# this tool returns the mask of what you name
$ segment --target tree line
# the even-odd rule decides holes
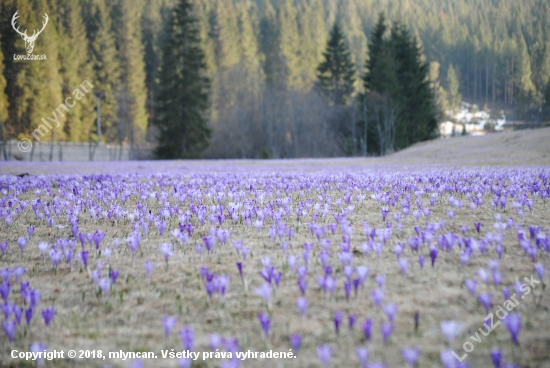
[[[550,68],[550,3],[540,0],[516,1],[462,0],[403,0],[387,3],[371,0],[194,0],[192,12],[208,81],[208,102],[202,134],[209,143],[205,151],[200,145],[184,155],[211,157],[294,157],[372,154],[383,154],[431,137],[434,113],[458,106],[460,98],[496,108],[548,111],[541,107],[550,104],[547,91]],[[102,141],[139,144],[163,136],[158,122],[166,112],[159,98],[163,94],[161,65],[170,41],[170,18],[179,0],[6,0],[0,3],[0,117],[3,138],[26,138],[64,97],[85,79],[92,81],[96,89],[105,92],[102,102]],[[348,61],[354,72],[349,94],[341,103],[327,96],[319,70],[323,62],[333,27],[337,22],[349,53]],[[55,140],[92,141],[97,138],[95,97],[88,95],[65,116],[62,130],[55,132]],[[13,54],[25,54],[24,43],[11,27],[11,18],[17,9],[22,29],[39,29],[43,13],[49,14],[50,22],[36,42],[35,53],[48,54],[47,62],[21,62],[13,60]],[[405,94],[405,86],[419,88],[425,96],[431,90],[435,107],[428,103],[420,109],[427,115],[406,106],[417,106],[418,94]],[[377,40],[376,35],[382,11],[386,14],[385,33]],[[389,63],[380,62],[376,77],[372,68],[377,57],[393,60]],[[429,77],[420,83],[418,77],[424,73]],[[378,44],[382,52],[373,53]]]

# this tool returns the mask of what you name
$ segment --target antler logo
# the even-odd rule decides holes
[[[45,28],[47,24],[49,19],[47,14],[45,13],[44,17],[45,21],[43,23],[42,29],[39,31],[34,30],[33,34],[30,36],[27,35],[27,29],[23,32],[19,32],[19,26],[16,27],[16,20],[19,16],[18,17],[18,12],[17,10],[12,19],[12,23],[11,21],[12,26],[17,33],[21,35],[21,36],[25,42],[25,46],[28,54],[31,54],[34,48],[35,42],[38,36]]]

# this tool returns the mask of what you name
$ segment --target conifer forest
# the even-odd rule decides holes
[[[1,0],[0,9],[0,117],[2,139],[32,138],[32,133],[84,79],[93,84],[94,91],[101,91],[101,129],[97,132],[97,100],[91,92],[59,119],[61,126],[49,140],[75,142],[98,141],[115,144],[153,145],[158,158],[286,158],[384,155],[438,136],[437,125],[446,110],[457,108],[462,99],[490,109],[529,116],[548,113],[550,102],[550,2],[543,0],[512,1],[470,0],[273,0]],[[50,21],[37,39],[33,53],[47,55],[47,61],[23,62],[13,56],[25,53],[26,44],[13,25],[13,16],[18,11],[17,26],[30,33],[41,28],[46,13]],[[176,108],[181,100],[187,101],[185,108]]]

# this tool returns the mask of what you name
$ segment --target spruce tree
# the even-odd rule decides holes
[[[401,149],[420,141],[424,141],[433,137],[436,131],[437,123],[435,104],[433,92],[430,87],[429,74],[429,65],[422,60],[422,52],[415,37],[411,36],[407,27],[397,22],[392,27],[390,40],[397,68],[397,76],[399,92],[399,110],[395,145],[395,149]]]
[[[143,45],[140,24],[141,10],[139,4],[131,0],[117,0],[111,13],[113,21],[113,33],[117,50],[117,54],[120,65],[120,81],[115,93],[119,105],[118,112],[118,136],[119,140],[129,139],[131,143],[144,141],[147,124],[147,119],[145,107],[146,100],[145,69]]]
[[[5,135],[4,126],[5,122],[8,117],[8,110],[9,102],[5,91],[7,84],[6,80],[4,76],[5,67],[4,62],[4,57],[1,51],[1,46],[2,38],[0,35],[0,123],[2,131],[0,133],[2,134],[1,139],[4,139],[4,133]]]
[[[93,83],[95,91],[101,91],[105,94],[101,102],[101,136],[106,141],[112,141],[116,140],[118,133],[118,129],[117,125],[118,119],[117,113],[118,109],[116,96],[116,92],[119,87],[121,71],[120,70],[120,64],[117,58],[117,54],[115,42],[111,27],[111,18],[105,0],[84,0],[83,13],[83,18],[85,23],[88,42],[88,52],[93,70],[94,82]],[[89,139],[93,140],[97,139],[97,129],[93,127]]]
[[[2,146],[2,158],[7,159],[6,147],[5,142],[7,138],[7,135],[5,127],[6,121],[8,117],[8,110],[9,102],[5,91],[7,84],[6,80],[4,76],[4,67],[3,54],[1,50],[1,44],[2,40],[0,35],[0,138]]]
[[[60,42],[59,56],[63,80],[62,91],[64,96],[69,96],[87,77],[94,85],[92,66],[88,57],[88,49],[85,26],[84,27],[81,10],[82,4],[80,0],[59,0],[55,8],[60,39],[65,41]],[[77,142],[88,141],[91,128],[95,126],[93,118],[96,100],[91,92],[85,96],[73,106],[67,116],[64,128],[65,138],[70,141]]]
[[[325,52],[323,53],[324,59],[319,65],[317,69],[318,80],[320,89],[328,96],[335,105],[345,105],[353,91],[353,84],[355,80],[355,66],[351,59],[351,55],[349,51],[339,24],[335,22],[330,33]]]
[[[287,85],[286,76],[286,68],[283,62],[283,58],[281,54],[280,29],[277,24],[277,17],[276,12],[270,2],[266,2],[259,24],[260,32],[259,42],[261,51],[263,55],[263,68],[267,85],[279,89],[285,89]]]
[[[157,117],[155,122],[160,131],[159,144],[155,151],[157,157],[166,159],[199,157],[202,151],[207,147],[211,132],[205,118],[205,113],[209,105],[208,100],[209,80],[205,75],[206,70],[205,55],[200,46],[200,38],[197,20],[193,12],[193,7],[190,0],[180,0],[171,11],[165,43],[163,49],[161,67],[159,74],[159,89],[157,103]]]
[[[371,35],[368,50],[368,58],[365,65],[367,71],[363,79],[365,92],[369,92],[372,90],[379,90],[384,87],[381,85],[375,84],[373,80],[378,73],[374,72],[377,66],[377,62],[382,52],[387,52],[387,43],[384,38],[387,28],[384,13],[380,13],[376,24]]]

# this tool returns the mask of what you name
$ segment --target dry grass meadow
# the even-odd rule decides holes
[[[505,251],[498,265],[504,279],[499,287],[483,284],[476,275],[480,268],[488,268],[488,260],[499,258],[491,246],[485,255],[476,253],[465,266],[461,266],[458,246],[448,253],[441,250],[432,269],[427,244],[420,248],[427,258],[422,270],[406,241],[416,235],[414,227],[445,221],[444,233],[452,232],[462,237],[460,225],[469,227],[464,236],[479,239],[489,232],[494,233],[495,213],[502,214],[503,221],[511,217],[524,228],[535,225],[550,237],[550,201],[533,195],[533,212],[525,208],[524,218],[519,217],[510,202],[505,210],[493,210],[491,191],[484,193],[482,206],[473,213],[468,207],[468,197],[460,197],[465,206],[457,210],[453,221],[448,218],[448,194],[441,195],[432,207],[429,219],[421,218],[418,223],[412,215],[402,218],[402,233],[397,232],[393,215],[401,211],[401,205],[392,206],[387,220],[394,222],[393,234],[379,258],[373,250],[364,256],[361,245],[367,241],[361,225],[366,221],[371,228],[381,229],[387,227],[381,216],[382,204],[371,197],[374,193],[364,189],[360,192],[367,196],[347,216],[353,230],[351,241],[354,266],[365,265],[370,268],[369,276],[357,297],[345,298],[343,269],[336,255],[343,236],[339,228],[334,236],[327,230],[327,239],[331,240],[331,264],[338,283],[334,297],[326,297],[314,279],[324,272],[318,256],[319,244],[308,228],[312,216],[298,222],[294,211],[284,222],[296,230],[286,254],[298,255],[302,266],[303,242],[315,243],[309,262],[307,295],[309,306],[306,317],[301,318],[295,302],[300,295],[295,272],[290,271],[279,240],[272,241],[268,232],[273,220],[266,220],[261,231],[240,221],[234,224],[228,216],[222,228],[233,230],[226,246],[217,245],[213,254],[200,257],[195,248],[210,231],[210,223],[201,226],[192,218],[195,229],[186,246],[176,243],[171,233],[178,225],[178,216],[172,216],[163,235],[151,223],[133,262],[125,240],[134,228],[128,217],[117,222],[104,219],[93,220],[85,209],[79,215],[79,232],[89,234],[97,230],[107,233],[100,248],[112,247],[112,238],[121,238],[121,244],[108,261],[90,248],[90,271],[102,260],[104,278],[109,267],[120,272],[119,279],[105,298],[75,259],[72,273],[64,259],[55,273],[47,256],[45,263],[37,246],[39,242],[74,238],[66,215],[59,216],[52,228],[36,217],[30,205],[8,227],[3,220],[0,224],[0,241],[8,241],[8,253],[0,258],[0,269],[24,266],[26,271],[22,279],[41,291],[42,297],[31,325],[27,327],[23,317],[16,333],[12,348],[26,352],[31,342],[44,342],[50,350],[152,351],[161,357],[161,350],[184,350],[177,331],[187,325],[195,329],[195,351],[210,351],[209,336],[216,333],[226,338],[237,338],[241,351],[290,351],[289,335],[297,333],[303,337],[297,360],[254,359],[241,361],[241,367],[322,367],[315,348],[321,344],[329,344],[333,350],[330,367],[359,367],[355,349],[362,345],[369,349],[371,362],[380,361],[391,367],[406,367],[400,349],[414,346],[421,351],[418,368],[441,367],[440,352],[448,347],[439,321],[454,320],[464,325],[451,347],[460,355],[463,345],[478,328],[483,328],[485,309],[464,287],[464,279],[478,279],[477,292],[493,293],[493,310],[505,301],[500,289],[533,274],[533,263],[519,246],[515,228],[506,230],[503,242]],[[464,137],[418,145],[385,158],[278,161],[212,161],[77,163],[1,163],[0,180],[24,183],[32,187],[40,182],[55,183],[66,175],[76,175],[73,180],[99,182],[102,178],[79,176],[85,174],[112,174],[118,184],[158,182],[163,180],[157,171],[188,184],[195,175],[212,179],[201,186],[204,193],[226,180],[256,180],[259,189],[263,180],[285,181],[315,180],[333,174],[327,193],[314,189],[301,196],[299,188],[292,192],[293,206],[309,199],[316,203],[322,193],[332,196],[331,212],[339,211],[336,201],[345,194],[337,189],[337,182],[352,187],[363,176],[368,183],[378,178],[407,177],[402,172],[418,177],[464,171],[473,177],[517,166],[520,171],[527,167],[548,174],[550,163],[550,129],[535,131],[497,134],[485,137]],[[548,289],[550,262],[547,254],[541,249],[536,259],[547,269],[544,282],[521,300],[516,310],[522,318],[519,347],[513,348],[508,329],[502,324],[478,343],[468,357],[472,367],[492,367],[489,352],[494,346],[502,349],[503,361],[513,361],[524,367],[550,367],[550,297]],[[283,273],[281,283],[273,295],[270,339],[264,339],[257,314],[266,311],[266,302],[253,292],[261,283],[262,257],[271,257],[273,266]],[[369,295],[376,287],[375,277],[378,273],[386,276],[384,303],[395,303],[398,307],[392,335],[386,345],[381,341],[380,322],[388,318],[374,304]],[[204,265],[212,272],[232,277],[225,296],[208,298],[198,270]],[[44,363],[46,367],[130,367],[130,361],[87,359],[63,359]],[[8,338],[0,331],[0,367],[31,367],[37,364],[10,358]],[[231,243],[239,239],[251,251],[243,267],[248,291],[242,284],[236,265],[239,258]],[[406,276],[401,274],[392,246],[400,241],[406,245],[402,257],[411,261]],[[18,198],[29,202],[40,197],[43,203],[59,195],[59,187],[54,186],[50,195],[29,190]],[[158,246],[168,241],[176,247],[167,271]],[[166,341],[161,320],[163,316],[177,316],[178,323]],[[178,367],[178,360],[143,360],[143,367]],[[56,313],[51,326],[47,329],[38,311],[54,305]],[[360,327],[366,317],[373,320],[372,340],[366,342]],[[18,237],[26,236],[30,224],[35,230],[22,255],[17,244]],[[199,360],[192,362],[192,367],[220,367],[221,359]],[[141,197],[134,191],[122,209],[132,213]],[[345,313],[340,334],[335,333],[333,317],[337,309]],[[10,302],[23,305],[18,286],[12,279]],[[150,197],[144,201],[154,215],[163,207],[162,202]],[[144,264],[146,260],[154,261],[155,266],[148,284]],[[331,215],[316,220],[319,226],[327,226],[335,220]],[[357,323],[352,331],[348,331],[348,314],[357,315]],[[185,210],[187,206],[168,196],[168,202]],[[419,329],[414,329],[414,313],[419,312]],[[474,228],[475,221],[483,223],[480,236]],[[208,210],[214,202],[205,196],[203,200]],[[18,178],[11,176],[22,172],[31,175]],[[426,194],[422,202],[427,208],[430,200]],[[246,194],[246,199],[255,199],[253,191]],[[107,207],[92,195],[88,197]],[[157,185],[149,190],[161,191]],[[75,251],[81,247],[77,239]],[[9,198],[9,191],[0,195]],[[392,190],[387,185],[382,192]]]

